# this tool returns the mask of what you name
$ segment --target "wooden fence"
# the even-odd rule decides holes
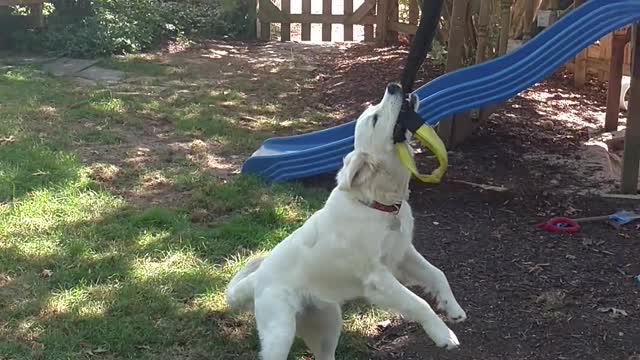
[[[26,6],[30,9],[30,17],[31,25],[35,27],[40,27],[44,26],[43,5],[46,0],[0,0],[0,7],[15,6],[15,5]]]
[[[611,62],[614,45],[614,34],[608,34],[586,50],[587,54],[586,63],[586,71],[591,74],[595,75],[602,81],[606,81],[609,79]],[[631,54],[629,43],[624,48],[624,56],[623,75],[630,76]],[[566,64],[568,69],[573,70],[574,68],[574,63],[572,61]]]
[[[417,0],[410,0],[409,6],[401,6],[397,0],[363,0],[358,7],[354,9],[354,0],[323,0],[321,13],[312,13],[312,0],[301,0],[300,13],[292,12],[291,0],[279,0],[277,4],[269,0],[257,0],[257,16],[258,22],[256,31],[258,39],[265,40],[272,40],[271,24],[280,24],[280,41],[290,41],[292,37],[292,24],[300,25],[301,41],[311,41],[312,24],[321,24],[321,41],[334,41],[332,24],[340,24],[343,28],[343,41],[354,41],[354,25],[363,25],[363,40],[369,42],[376,41],[380,45],[397,38],[399,32],[410,34],[415,34],[420,13],[420,8]],[[341,7],[341,12],[335,9]],[[339,1],[343,4],[336,4]]]

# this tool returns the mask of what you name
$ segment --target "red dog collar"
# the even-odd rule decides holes
[[[400,210],[402,204],[401,203],[392,205],[385,205],[380,203],[376,201],[375,201],[370,205],[368,205],[372,208],[381,211],[389,213],[395,213],[397,214]]]

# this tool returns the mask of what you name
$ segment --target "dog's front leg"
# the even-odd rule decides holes
[[[456,336],[446,325],[431,308],[428,303],[416,295],[399,282],[387,268],[380,266],[377,270],[371,273],[364,282],[365,293],[365,297],[374,304],[397,312],[407,318],[420,323],[429,336],[437,346],[452,349],[460,345]]]
[[[453,294],[450,286],[444,273],[425,259],[412,245],[399,265],[399,269],[406,278],[410,280],[408,285],[416,285],[424,288],[426,292],[434,296],[438,304],[438,308],[442,310],[446,313],[449,320],[456,323],[466,320],[466,313],[458,303]]]

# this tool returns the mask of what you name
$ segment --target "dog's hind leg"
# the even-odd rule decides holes
[[[425,259],[412,245],[405,255],[404,259],[400,262],[399,269],[402,274],[402,277],[407,279],[407,285],[416,285],[424,288],[425,291],[435,297],[438,304],[438,308],[445,312],[449,320],[453,322],[463,322],[466,318],[466,313],[458,303],[453,294],[447,279],[444,273]]]
[[[296,316],[300,310],[300,301],[295,295],[285,289],[267,288],[260,292],[255,299],[255,315],[261,346],[261,360],[286,360],[295,337],[296,329]]]
[[[303,339],[309,348],[314,354],[316,360],[335,360],[335,352],[341,332],[342,326],[342,314],[340,306],[335,303],[318,303],[305,307],[302,313],[297,318],[297,335]]]

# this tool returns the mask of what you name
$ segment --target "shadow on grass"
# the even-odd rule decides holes
[[[40,256],[27,256],[15,245],[2,249],[0,273],[9,274],[0,285],[0,303],[5,310],[0,316],[3,325],[0,334],[10,339],[0,349],[14,357],[30,357],[48,359],[108,354],[117,358],[186,358],[255,359],[258,346],[253,320],[250,315],[230,313],[225,309],[222,293],[228,280],[241,264],[225,262],[231,254],[245,255],[250,252],[269,249],[284,236],[282,212],[276,207],[260,210],[258,215],[240,218],[212,228],[190,224],[183,214],[157,208],[144,211],[123,206],[98,219],[64,224],[47,232],[60,234],[62,239],[54,252]],[[359,335],[349,334],[343,339],[342,352],[350,351],[348,358],[360,358],[359,352],[343,344],[365,344],[368,340],[353,340]],[[306,353],[305,347],[298,341],[293,352],[298,355]],[[227,197],[241,189],[228,189]],[[26,240],[34,235],[24,234]]]
[[[31,141],[22,141],[24,142],[0,145],[0,200],[18,198],[32,191],[57,185],[63,185],[69,182],[77,181],[80,177],[81,168],[75,156],[67,153],[53,151],[46,147]]]

